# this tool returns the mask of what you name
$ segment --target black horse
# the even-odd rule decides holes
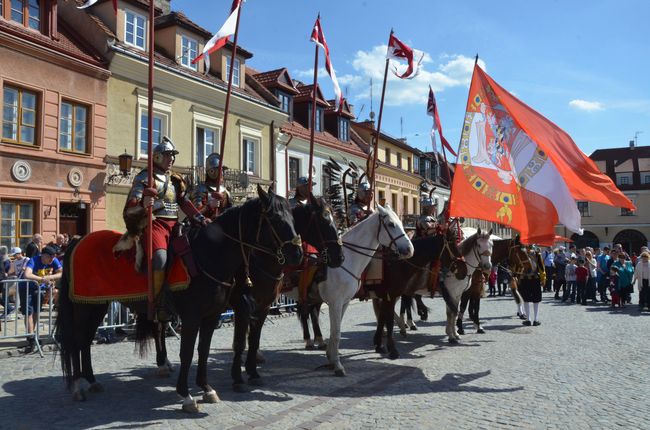
[[[277,298],[283,275],[283,268],[276,259],[267,254],[251,249],[250,256],[250,275],[256,307],[252,315],[239,296],[244,294],[246,274],[240,269],[236,277],[236,285],[231,298],[231,303],[235,312],[235,324],[233,348],[234,352],[231,373],[234,391],[245,391],[244,381],[241,373],[242,354],[246,346],[246,335],[248,331],[248,349],[245,365],[249,385],[261,385],[261,378],[257,370],[257,354],[259,347],[261,331],[271,305]],[[343,262],[342,244],[330,208],[322,198],[315,198],[312,194],[307,205],[297,205],[292,211],[295,222],[295,229],[306,242],[318,250],[320,260],[332,268],[340,266]]]
[[[247,263],[246,254],[248,249],[255,248],[258,252],[269,254],[286,264],[296,265],[303,259],[300,238],[296,235],[288,202],[271,191],[267,193],[258,187],[258,198],[250,200],[241,206],[228,209],[211,224],[205,227],[191,231],[189,236],[192,253],[200,273],[192,279],[187,289],[173,294],[174,305],[183,323],[180,354],[181,364],[176,390],[183,399],[183,411],[198,412],[198,405],[189,393],[187,380],[197,336],[199,333],[197,384],[204,392],[203,399],[208,402],[215,402],[219,399],[207,380],[207,361],[211,340],[216,324],[230,297],[234,277]],[[69,296],[69,279],[73,253],[67,251],[59,301],[59,310],[56,323],[56,335],[60,342],[60,351],[63,373],[69,387],[74,385],[74,400],[85,400],[85,395],[80,385],[81,377],[89,381],[91,391],[101,391],[102,387],[96,380],[92,369],[90,347],[96,330],[107,312],[107,304],[92,304],[74,303]],[[156,335],[158,342],[162,339],[160,327],[155,331],[151,331],[152,324],[142,317],[138,319],[138,331]],[[140,314],[146,309],[146,301],[128,304]],[[157,345],[158,350],[166,353],[163,345]],[[160,366],[162,354],[158,354],[157,361]]]

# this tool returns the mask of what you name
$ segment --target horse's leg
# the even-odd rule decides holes
[[[245,392],[246,388],[244,382],[241,369],[242,363],[242,354],[246,347],[246,335],[248,331],[250,320],[249,310],[242,307],[245,305],[242,301],[237,300],[234,306],[235,316],[235,324],[233,338],[233,360],[231,368],[231,377],[233,381],[232,386],[234,391],[239,392]],[[250,356],[250,345],[248,355]]]
[[[406,303],[406,306],[407,324],[410,330],[417,330],[417,327],[414,322],[412,314],[412,310],[414,305],[414,301],[412,296],[401,296],[403,297],[407,297]]]
[[[101,385],[97,383],[92,369],[91,352],[90,350],[95,333],[102,321],[107,310],[107,306],[101,305],[75,305],[74,321],[77,328],[74,341],[75,347],[72,355],[73,373],[73,399],[77,401],[86,401],[86,395],[81,385],[81,379],[84,378],[91,385],[89,389],[94,392],[102,391]]]
[[[268,309],[263,309],[258,312],[257,317],[251,321],[248,339],[248,351],[245,366],[248,377],[248,384],[258,386],[262,385],[262,381],[261,377],[257,371],[257,352],[259,352],[261,333],[264,323],[268,313]]]
[[[415,299],[418,312],[421,321],[427,321],[428,317],[428,310],[422,299],[422,295],[418,294],[415,294],[414,297]]]
[[[470,300],[469,307],[469,313],[470,317],[474,323],[477,333],[484,334],[485,332],[480,323],[479,314],[480,309],[481,297],[475,297]]]
[[[399,316],[393,319],[397,321],[398,326],[400,329],[400,334],[405,337],[407,333],[407,328],[406,324],[404,320],[405,313],[406,313],[409,306],[410,299],[408,296],[402,295],[400,301],[400,309]]]
[[[93,307],[92,315],[87,327],[86,328],[86,336],[83,344],[81,348],[81,356],[82,374],[89,384],[89,392],[103,392],[103,387],[96,380],[92,367],[91,352],[91,345],[98,327],[100,326],[107,311],[108,307],[100,306],[96,307]]]
[[[462,293],[460,304],[458,315],[456,321],[457,333],[461,335],[465,334],[463,326],[464,313],[467,308],[470,297],[470,289]]]
[[[200,323],[197,316],[192,316],[191,312],[183,312],[181,316],[183,323],[183,328],[181,334],[180,358],[181,364],[176,387],[176,391],[183,399],[182,411],[196,414],[199,410],[197,402],[192,397],[189,393],[188,380],[189,370],[192,362],[194,346],[195,345]]]
[[[399,358],[399,352],[397,351],[393,337],[394,317],[394,309],[396,301],[395,299],[390,298],[386,300],[383,300],[383,317],[388,333],[386,341],[390,359],[395,359]],[[408,305],[410,309],[410,302]]]
[[[217,322],[220,317],[220,313],[216,313],[215,315],[204,318],[201,320],[199,332],[198,359],[196,382],[199,387],[203,390],[203,401],[207,403],[217,403],[219,398],[215,390],[208,384],[207,375],[207,364],[210,348],[211,341]]]
[[[156,361],[157,367],[156,374],[160,377],[169,377],[173,369],[170,362],[169,363],[166,347],[166,335],[167,325],[156,324],[154,331],[154,339],[156,351]]]
[[[331,364],[333,365],[336,376],[344,376],[346,375],[344,367],[341,364],[339,354],[339,348],[341,333],[341,327],[345,304],[344,304],[339,301],[335,303],[333,302],[329,302],[330,326],[330,336],[327,348],[328,357]]]
[[[314,333],[314,342],[317,349],[322,350],[326,349],[326,344],[324,341],[320,327],[319,322],[320,308],[321,310],[322,303],[317,303],[319,304],[310,305],[309,310],[313,329]]]
[[[373,308],[375,312],[377,322],[377,326],[375,334],[373,338],[373,342],[375,346],[375,351],[378,353],[383,354],[387,352],[383,345],[383,332],[385,320],[382,311],[381,299],[373,299]]]
[[[309,329],[310,306],[307,302],[299,301],[298,306],[298,314],[303,331],[303,339],[305,343],[305,349],[309,350],[314,349],[314,342],[312,341]]]

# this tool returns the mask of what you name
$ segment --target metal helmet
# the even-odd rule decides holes
[[[296,187],[308,185],[309,184],[309,180],[306,176],[302,176],[298,178],[296,182]],[[312,185],[316,185],[316,182],[312,180]]]
[[[423,208],[426,207],[430,207],[435,205],[433,199],[431,198],[423,198],[420,203]]]
[[[361,182],[358,184],[357,193],[358,197],[363,198],[367,195],[371,188],[369,183],[367,182]]]
[[[176,149],[175,146],[169,137],[163,136],[161,143],[155,146],[153,150],[153,161],[155,165],[161,167],[164,154],[171,154],[173,157],[173,161],[175,161],[175,156],[179,153]]]
[[[206,162],[206,175],[213,180],[217,179],[220,160],[220,155],[217,153],[212,153],[207,157]]]

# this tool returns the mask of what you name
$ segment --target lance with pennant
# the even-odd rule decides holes
[[[149,1],[149,21],[148,80],[148,92],[147,125],[148,134],[147,141],[147,185],[149,189],[155,187],[153,176],[153,124],[154,68],[154,19],[155,5],[154,1]],[[146,249],[147,269],[148,297],[147,316],[148,320],[153,320],[154,308],[154,290],[152,261],[153,251],[152,229],[153,217],[153,206],[147,207],[147,233],[145,238],[147,245]]]
[[[310,138],[309,161],[308,168],[309,172],[308,181],[309,192],[312,193],[313,171],[313,160],[314,148],[315,130],[317,109],[316,105],[317,101],[318,67],[319,52],[318,54],[319,46],[317,42],[315,45],[314,69],[313,82],[312,101]],[[318,24],[320,20],[320,12],[317,19]]]

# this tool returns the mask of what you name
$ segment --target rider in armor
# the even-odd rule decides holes
[[[172,230],[178,221],[179,208],[189,217],[196,222],[204,225],[211,222],[199,212],[186,195],[185,183],[182,177],[171,170],[178,152],[170,139],[166,135],[153,151],[153,163],[154,167],[152,188],[147,188],[148,180],[148,173],[145,167],[134,179],[123,213],[127,226],[131,222],[130,218],[136,213],[144,213],[142,209],[152,208],[153,215],[152,228],[152,253],[153,285],[156,304],[156,319],[162,322],[171,320],[166,304],[163,287],[166,275],[167,251]],[[146,228],[143,237],[146,237]]]
[[[289,199],[289,203],[291,208],[292,209],[298,205],[306,205],[309,200],[309,181],[307,177],[301,176],[297,180],[295,195]],[[312,185],[315,185],[316,183],[312,181]]]
[[[421,200],[421,214],[416,223],[416,230],[415,237],[424,237],[434,235],[436,232],[436,206],[434,203],[432,198],[428,197]]]
[[[220,158],[219,154],[213,153],[206,158],[205,175],[205,181],[197,185],[191,194],[191,199],[194,204],[205,217],[212,220],[218,215],[220,210],[226,209],[232,206],[232,202],[228,191],[222,184],[217,188],[217,180]],[[220,181],[223,183],[223,176]],[[227,168],[223,167],[224,171]]]
[[[350,226],[354,225],[374,212],[370,205],[372,198],[372,194],[370,184],[366,182],[361,182],[358,187],[357,195],[353,203],[349,209],[349,222]]]

